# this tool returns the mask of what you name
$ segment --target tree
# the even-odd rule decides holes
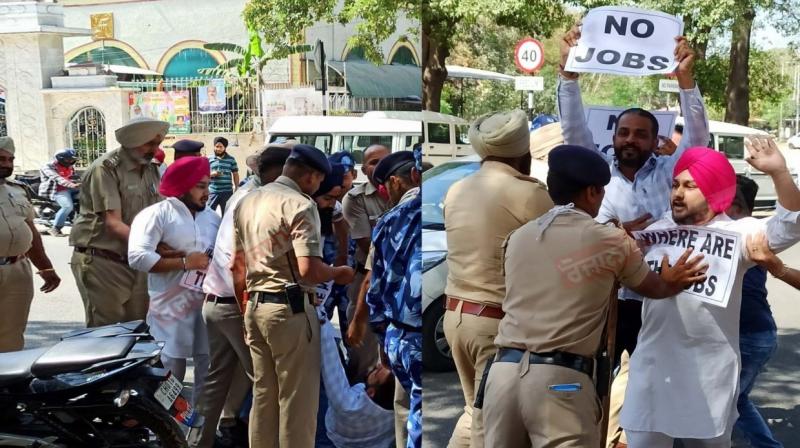
[[[266,46],[282,49],[287,49],[304,42],[304,31],[318,22],[336,23],[347,23],[358,22],[355,28],[356,34],[350,37],[348,42],[350,46],[363,48],[365,57],[374,63],[379,63],[383,58],[379,45],[396,32],[398,15],[402,14],[413,21],[418,21],[420,12],[419,4],[412,0],[344,0],[342,7],[337,9],[339,2],[335,0],[250,0],[244,8],[244,18],[248,27],[260,32]],[[417,35],[420,29],[405,30],[406,34]]]
[[[439,111],[442,89],[447,78],[446,61],[453,49],[454,45],[471,32],[480,32],[482,24],[494,24],[512,29],[523,35],[527,34],[541,38],[546,38],[569,21],[569,17],[562,3],[550,0],[470,0],[454,2],[450,0],[424,0],[422,7],[423,87],[423,107],[427,110]]]

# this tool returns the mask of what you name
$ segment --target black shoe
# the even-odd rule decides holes
[[[238,421],[235,425],[229,426],[222,426],[218,429],[226,443],[230,443],[229,446],[237,448],[248,448],[248,429],[247,425]]]

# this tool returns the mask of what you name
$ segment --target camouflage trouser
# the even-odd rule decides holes
[[[418,332],[411,332],[396,327],[390,324],[387,329],[385,337],[385,349],[390,361],[391,368],[396,378],[410,396],[410,410],[407,424],[408,434],[407,448],[420,448],[422,437],[422,357],[421,353],[422,345],[422,334]]]

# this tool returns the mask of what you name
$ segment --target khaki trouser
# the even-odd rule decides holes
[[[608,425],[608,434],[606,442],[607,448],[614,448],[617,442],[627,444],[627,439],[625,433],[621,427],[619,420],[621,412],[628,380],[630,356],[626,350],[621,353],[620,370],[613,380],[611,388]]]
[[[395,379],[394,408],[395,436],[396,448],[407,448],[408,437],[407,422],[410,411],[410,397],[402,385],[399,380]]]
[[[379,342],[377,337],[368,325],[365,333],[362,345],[359,347],[348,347],[348,351],[350,358],[350,364],[355,367],[354,376],[353,380],[356,382],[365,382],[367,375],[377,364],[379,357]],[[347,293],[349,301],[346,313],[348,322],[351,322],[355,311],[359,290],[364,279],[364,274],[356,273],[354,280],[348,288]]]
[[[218,422],[222,413],[222,420],[235,421],[247,393],[252,387],[253,365],[251,355],[244,338],[244,320],[238,304],[226,304],[206,301],[203,307],[203,316],[207,326],[210,354],[210,368],[205,384],[204,396],[200,397],[196,410],[206,419],[201,431],[192,431],[189,436],[189,445],[193,447],[210,448],[214,445],[214,438]]]
[[[87,327],[94,327],[128,321],[145,319],[149,305],[149,297],[147,289],[147,273],[136,271],[124,264],[101,257],[83,253],[73,252],[71,263],[71,268],[84,304]]]
[[[34,293],[32,272],[29,260],[24,259],[12,264],[0,266],[0,306],[0,352],[18,351],[24,348],[24,334],[28,319],[29,312]]]
[[[593,383],[588,375],[565,367],[550,365],[530,364],[524,355],[520,363],[496,362],[491,367],[485,392],[483,413],[485,429],[485,443],[487,447],[583,448],[600,446],[600,424],[602,411]],[[570,392],[550,390],[549,385],[580,383],[580,390]]]
[[[481,410],[472,408],[486,363],[497,351],[494,341],[498,331],[499,320],[487,317],[481,317],[461,313],[462,301],[455,311],[446,311],[444,318],[444,331],[454,359],[464,395],[465,403],[464,412],[458,421],[448,445],[449,447],[484,448],[484,437],[483,418]]]
[[[305,313],[293,314],[288,305],[249,301],[245,316],[246,338],[252,355],[254,376],[253,403],[249,426],[249,447],[254,448],[314,448],[316,421],[319,400],[320,374],[320,330],[318,317],[312,307],[307,303]]]

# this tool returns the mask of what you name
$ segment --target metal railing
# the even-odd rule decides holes
[[[371,111],[421,111],[421,103],[416,103],[412,101],[398,98],[369,98],[353,97],[347,93],[331,93],[328,94],[329,110],[334,111],[339,111],[351,113],[363,113]]]
[[[178,134],[199,133],[224,133],[251,132],[258,122],[259,112],[259,100],[257,80],[253,78],[212,79],[200,78],[172,78],[158,81],[143,81],[119,82],[118,87],[136,90],[133,96],[131,116],[143,115],[171,122],[170,133]],[[215,101],[209,100],[213,96]]]

